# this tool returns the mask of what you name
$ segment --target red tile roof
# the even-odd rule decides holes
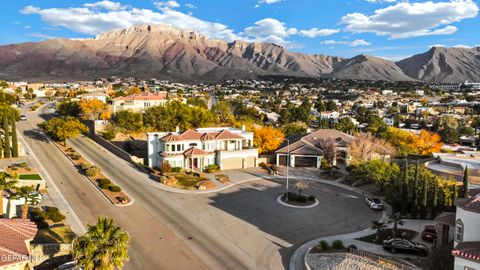
[[[452,255],[466,259],[475,261],[480,262],[480,242],[461,242],[456,246],[452,252]]]
[[[227,130],[223,130],[220,132],[201,133],[196,131],[192,129],[189,129],[178,135],[171,133],[161,138],[160,140],[165,141],[179,141],[186,140],[184,141],[191,140],[203,140],[201,141],[209,140],[213,140],[217,139],[221,140],[232,139],[245,139],[242,136],[231,132]]]
[[[216,139],[243,139],[243,137],[237,134],[235,134],[227,130],[222,130],[216,137]]]
[[[169,134],[165,136],[160,139],[162,141],[180,141],[181,139],[181,137],[177,135],[173,134]]]
[[[189,148],[190,149],[185,150],[183,154],[187,157],[202,155],[208,155],[212,153],[193,147]]]
[[[134,94],[123,97],[119,97],[114,100],[125,100],[129,101],[140,100],[166,100],[167,98],[167,94],[164,92],[150,93],[152,92],[142,92],[138,94]]]
[[[34,237],[38,230],[36,224],[28,220],[18,219],[0,219],[0,258],[7,258],[7,260],[0,260],[0,266],[8,265],[10,264],[17,263],[29,260],[29,251],[25,241],[31,241]],[[8,258],[12,258],[9,261]]]
[[[180,138],[184,140],[198,140],[202,137],[202,133],[200,133],[196,131],[191,129],[188,129],[181,134],[180,133]]]

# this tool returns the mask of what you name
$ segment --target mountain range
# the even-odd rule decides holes
[[[184,81],[218,81],[235,78],[239,79],[254,78],[260,75],[279,75],[309,77],[331,77],[345,79],[404,81],[449,82],[480,81],[480,47],[472,48],[454,48],[432,47],[429,51],[395,62],[381,58],[367,55],[359,55],[352,58],[346,58],[316,54],[306,54],[291,52],[280,46],[270,43],[252,43],[244,41],[227,42],[219,40],[212,40],[196,32],[177,29],[169,26],[144,24],[120,30],[111,31],[88,39],[53,39],[40,42],[32,42],[0,46],[0,79],[36,81],[54,81],[89,80],[101,77],[116,76],[129,76],[144,79],[156,78]]]

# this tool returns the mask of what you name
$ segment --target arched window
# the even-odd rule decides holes
[[[456,222],[455,239],[457,242],[461,242],[463,241],[464,229],[464,225],[460,218]]]

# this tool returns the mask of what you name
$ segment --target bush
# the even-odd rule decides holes
[[[315,201],[315,197],[313,195],[309,195],[307,200],[310,202],[311,202]]]
[[[81,166],[80,166],[83,171],[85,171],[91,167],[93,166],[87,163],[82,163]]]
[[[110,185],[113,183],[109,180],[111,179],[105,178],[101,178],[103,179],[98,179],[96,180],[99,185]]]
[[[352,245],[350,245],[346,248],[349,250],[357,250],[358,249],[356,245],[351,244]]]
[[[193,175],[194,177],[198,177],[202,178],[205,177],[204,173],[198,172],[194,172]]]
[[[121,190],[122,189],[118,186],[113,185],[108,188],[111,192],[120,192]]]
[[[65,220],[66,217],[60,211],[57,207],[48,207],[47,211],[45,212],[46,218],[56,223]]]
[[[329,243],[327,241],[323,240],[321,240],[316,246],[315,248],[320,251],[325,251],[330,249]]]
[[[179,173],[183,172],[183,168],[181,167],[172,167],[170,170],[170,172],[175,173]]]
[[[91,177],[95,176],[100,173],[101,169],[95,166],[91,166],[91,167],[86,170],[85,169],[85,174],[89,177]]]
[[[80,155],[75,153],[71,153],[70,155],[69,153],[69,157],[73,160],[79,160],[81,156]]]
[[[21,162],[19,165],[19,167],[24,168],[28,167],[28,163],[26,162]]]
[[[44,220],[40,221],[36,223],[37,224],[37,228],[40,229],[45,229],[49,227],[49,224]]]
[[[274,172],[278,172],[278,166],[272,164],[271,166],[270,164],[270,169]]]
[[[103,184],[99,184],[99,187],[104,190],[109,189],[111,185],[112,184],[108,184],[107,183]]]
[[[268,166],[265,162],[261,162],[259,165],[260,167],[266,170],[268,170]]]
[[[342,241],[340,240],[334,240],[332,243],[332,248],[336,250],[346,249],[345,248],[345,247]]]
[[[204,170],[207,173],[211,173],[215,172],[219,170],[219,166],[215,164],[211,164],[211,165],[206,166]]]
[[[45,213],[41,208],[35,207],[30,213],[30,217],[31,221],[35,222],[36,223],[40,222],[45,220]]]
[[[112,128],[113,129],[109,129],[101,133],[101,135],[104,139],[109,141],[113,140],[116,136],[116,130]]]
[[[164,183],[168,178],[167,177],[162,175],[162,177],[161,175],[159,179],[161,183]]]
[[[164,162],[161,164],[161,168],[160,169],[162,173],[170,173],[171,171],[171,166],[168,162]]]

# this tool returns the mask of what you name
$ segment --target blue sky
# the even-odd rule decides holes
[[[0,44],[7,44],[61,37],[66,38],[77,38],[92,37],[105,31],[126,27],[133,24],[150,23],[168,24],[180,28],[193,29],[212,38],[230,41],[237,39],[260,42],[273,42],[284,46],[293,51],[324,54],[348,57],[364,53],[396,60],[428,50],[433,45],[450,47],[455,46],[471,47],[480,45],[479,31],[480,25],[478,0],[434,0],[430,1],[380,0],[174,0],[167,1],[145,0],[96,0],[88,1],[72,0],[68,1],[42,0],[43,1],[13,0],[2,2],[0,29]]]

